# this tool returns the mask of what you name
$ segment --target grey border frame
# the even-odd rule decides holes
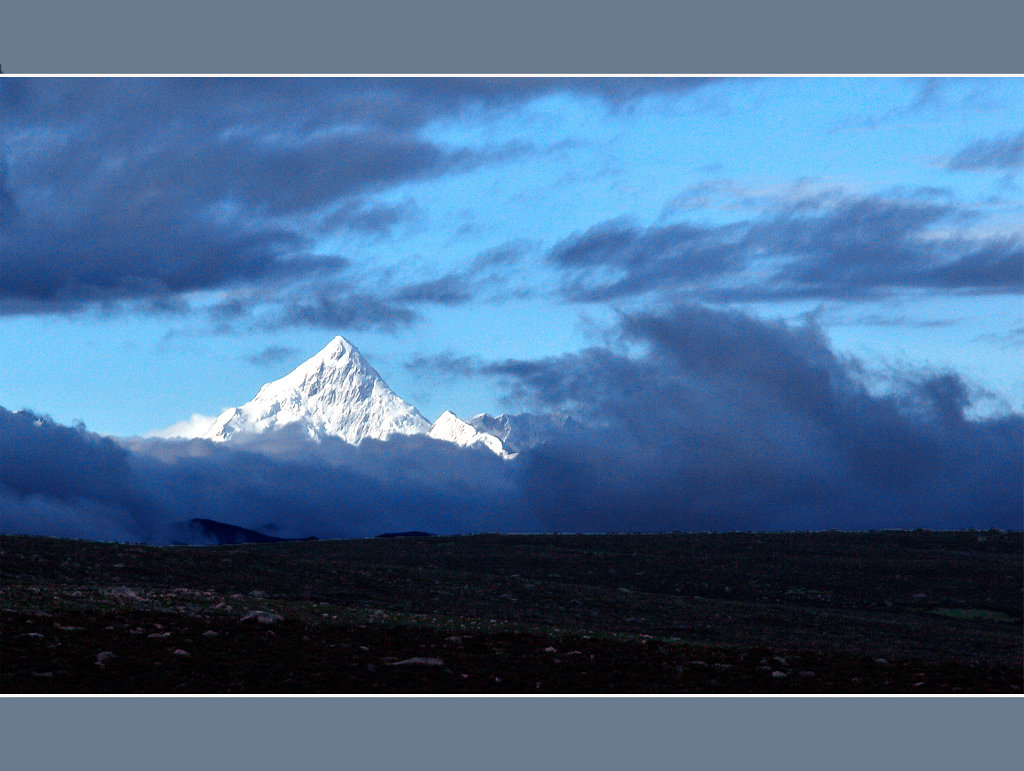
[[[378,0],[374,2],[190,0],[158,5],[129,0],[37,0],[5,7],[0,32],[0,66],[9,74],[1014,74],[1024,69],[1018,34],[1024,27],[1024,6],[991,0],[968,3],[946,0],[866,0],[858,4],[808,0],[724,0],[693,3],[522,0],[516,4],[479,0]],[[108,768],[178,769],[229,764],[249,768],[348,766],[363,769],[442,765],[452,768],[720,768],[767,767],[852,769],[997,767],[1017,757],[1024,702],[1020,697],[888,697],[450,698],[6,697],[0,698],[0,757],[14,769],[48,769],[100,764]]]

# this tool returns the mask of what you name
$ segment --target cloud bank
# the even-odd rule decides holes
[[[286,432],[244,446],[152,439],[120,443],[28,414],[0,410],[0,508],[4,532],[163,542],[176,538],[173,523],[200,516],[283,536],[343,537],[413,529],[442,533],[493,531],[526,532],[1021,527],[1024,508],[1024,417],[1015,414],[982,420],[969,419],[972,391],[956,373],[909,373],[885,395],[871,394],[861,381],[857,362],[836,357],[812,321],[794,327],[698,306],[679,306],[666,313],[623,316],[618,341],[640,352],[627,356],[619,344],[541,360],[461,361],[463,370],[498,381],[539,408],[569,412],[586,427],[505,461],[484,450],[472,451],[422,437],[404,437],[352,447],[336,440],[314,444]]]
[[[595,302],[642,296],[649,293],[685,291],[712,301],[765,301],[801,298],[860,300],[905,290],[925,290],[965,294],[1016,293],[1024,282],[1024,234],[1018,230],[974,235],[964,226],[978,219],[977,213],[948,199],[942,191],[911,191],[890,195],[859,195],[836,189],[794,197],[780,195],[756,198],[723,181],[683,195],[680,202],[711,193],[721,194],[736,207],[757,207],[756,218],[713,227],[683,223],[657,224],[643,229],[623,219],[609,220],[559,241],[546,255],[547,263],[561,274],[561,296],[572,302]]]
[[[232,293],[237,313],[252,310],[254,297],[285,311],[293,299],[318,286],[323,297],[295,314],[278,314],[267,323],[334,326],[341,318],[351,328],[387,328],[412,323],[417,314],[404,303],[371,296],[336,255],[315,253],[317,236],[387,235],[416,216],[415,201],[384,201],[379,196],[404,184],[435,179],[530,154],[533,148],[522,140],[481,147],[447,145],[423,136],[426,125],[474,110],[484,115],[509,110],[554,92],[596,98],[615,111],[651,92],[687,92],[705,84],[702,79],[467,79],[267,78],[7,79],[0,82],[0,243],[0,315],[68,313],[94,308],[182,309],[189,293],[212,290]],[[407,288],[407,304],[414,304],[430,286]]]

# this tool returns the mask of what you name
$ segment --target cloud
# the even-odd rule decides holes
[[[271,329],[281,324],[295,327],[363,329],[373,328],[387,330],[392,330],[411,324],[418,318],[418,314],[405,305],[362,293],[351,293],[344,290],[334,293],[322,289],[320,293],[310,298],[303,293],[295,296],[292,302],[284,304],[284,309],[280,315],[269,318],[265,322]]]
[[[792,327],[697,307],[681,307],[666,315],[641,314],[623,319],[622,336],[648,348],[637,360],[601,348],[534,362],[508,362],[490,369],[510,378],[542,408],[574,410],[593,431],[587,440],[525,456],[531,506],[556,518],[572,511],[573,528],[601,528],[629,520],[640,529],[674,528],[745,529],[1020,526],[1024,422],[1019,415],[983,421],[966,420],[969,391],[957,375],[946,373],[907,378],[899,392],[873,397],[857,379],[857,364],[837,358],[813,323]]]
[[[699,227],[682,224],[638,228],[621,219],[607,221],[560,241],[547,254],[548,261],[564,270],[567,276],[562,292],[570,299],[581,301],[603,300],[643,293],[655,289],[706,280],[743,268],[745,257],[732,237],[735,229]]]
[[[416,215],[415,202],[385,203],[377,197],[401,184],[435,178],[518,157],[534,150],[522,141],[475,148],[443,145],[421,136],[424,126],[470,109],[507,110],[544,95],[559,92],[596,96],[615,109],[655,91],[685,92],[704,85],[701,80],[507,79],[221,78],[73,79],[5,79],[0,84],[0,131],[6,139],[0,162],[0,236],[0,314],[62,313],[141,300],[140,309],[167,307],[192,291],[246,289],[271,277],[284,284],[305,279],[310,269],[338,267],[328,258],[310,254],[310,233],[331,234],[346,230],[383,238]]]
[[[976,141],[964,147],[946,162],[946,168],[956,171],[1001,171],[1016,172],[1024,168],[1024,131],[1016,135]]]
[[[344,201],[320,219],[319,228],[325,232],[331,232],[339,228],[346,228],[362,233],[382,237],[389,236],[397,226],[413,221],[418,215],[417,207],[411,199],[395,205],[370,203],[365,200],[356,199]]]
[[[391,530],[419,529],[447,533],[490,531],[618,531],[1020,527],[1024,500],[1024,417],[1018,414],[980,420],[968,418],[975,392],[954,372],[905,372],[884,396],[868,392],[856,361],[838,358],[812,320],[795,326],[697,306],[679,306],[666,313],[622,316],[617,335],[639,353],[631,356],[604,346],[546,359],[490,362],[453,358],[455,365],[468,373],[500,380],[539,410],[574,415],[583,425],[505,461],[486,451],[476,451],[414,435],[352,447],[337,439],[311,443],[299,428],[224,446],[205,441],[123,440],[121,444],[27,414],[0,410],[0,514],[3,531],[164,542],[181,536],[174,523],[200,516],[284,536],[363,536]]]
[[[610,220],[560,241],[546,255],[547,263],[561,273],[561,295],[570,301],[589,302],[661,293],[671,298],[682,292],[696,298],[719,302],[793,299],[859,299],[912,289],[933,289],[961,293],[1015,293],[1024,281],[1024,233],[1014,231],[974,236],[965,226],[981,219],[978,213],[955,204],[943,191],[921,190],[879,195],[855,195],[841,190],[807,191],[801,195],[754,196],[728,185],[707,186],[707,192],[734,197],[737,206],[759,205],[759,217],[715,227],[679,223],[640,228],[622,219]]]
[[[1024,326],[1018,326],[1003,334],[988,333],[980,335],[974,338],[973,342],[995,343],[1001,347],[1008,349],[1019,348],[1024,348]]]
[[[262,350],[247,357],[247,361],[255,365],[260,366],[272,365],[293,356],[298,352],[294,348],[282,346],[268,346]]]
[[[398,285],[389,289],[383,285],[380,290],[393,302],[408,305],[427,304],[449,306],[461,305],[484,296],[493,302],[512,297],[524,297],[530,290],[511,287],[511,268],[520,265],[532,246],[530,242],[523,240],[513,240],[483,251],[473,257],[467,268],[448,272],[438,277]]]
[[[479,373],[481,369],[481,365],[475,358],[466,356],[458,356],[449,352],[428,356],[418,355],[404,364],[406,369],[432,377],[442,376],[448,379],[473,376]]]
[[[188,439],[201,437],[212,425],[217,416],[207,416],[194,412],[188,419],[174,424],[166,428],[152,431],[146,434],[146,437],[170,439],[175,438],[184,438]]]
[[[410,284],[399,289],[394,296],[395,300],[405,303],[424,303],[453,306],[463,304],[473,298],[474,292],[467,277],[462,273],[449,273],[439,278]]]
[[[154,538],[153,519],[156,515],[146,494],[137,483],[130,465],[130,453],[112,441],[89,433],[83,429],[60,426],[46,418],[27,412],[12,413],[0,407],[0,519],[4,532],[26,532],[46,535],[114,539],[131,532],[139,541]]]

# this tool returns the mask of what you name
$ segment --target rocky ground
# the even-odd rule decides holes
[[[0,689],[9,693],[1020,693],[1023,679],[1024,541],[1020,532],[912,532],[862,533],[471,536],[292,542],[209,547],[159,547],[6,536],[0,542]]]

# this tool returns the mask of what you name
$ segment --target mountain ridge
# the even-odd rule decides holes
[[[313,442],[334,436],[356,446],[366,439],[384,441],[395,435],[419,435],[469,448],[485,448],[503,459],[511,459],[522,449],[548,439],[565,421],[557,416],[517,415],[503,414],[497,418],[481,413],[466,421],[446,409],[432,424],[413,406],[396,395],[379,374],[351,342],[338,335],[322,349],[283,377],[264,384],[253,399],[240,406],[225,409],[198,437],[220,443],[272,433],[278,429],[300,427]]]

